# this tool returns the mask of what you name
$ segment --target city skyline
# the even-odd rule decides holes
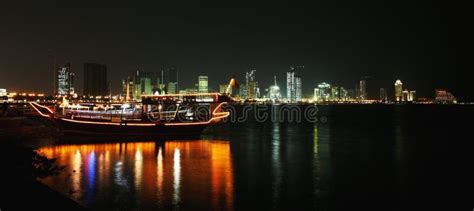
[[[261,88],[273,85],[272,76],[277,75],[278,84],[284,85],[284,75],[290,65],[305,65],[302,73],[303,95],[310,95],[320,81],[352,88],[364,75],[373,77],[367,82],[369,97],[377,99],[380,87],[387,87],[390,95],[392,82],[399,78],[417,91],[418,96],[433,96],[435,89],[442,88],[450,90],[459,98],[467,101],[472,100],[465,81],[456,75],[455,54],[448,38],[450,31],[442,14],[445,9],[435,3],[405,5],[401,2],[383,3],[375,1],[367,3],[346,3],[347,7],[341,7],[336,3],[326,2],[316,7],[309,5],[288,5],[264,9],[241,7],[232,8],[222,7],[184,7],[173,5],[129,5],[123,8],[110,8],[106,5],[99,5],[95,8],[75,8],[65,3],[60,8],[46,3],[37,7],[4,7],[0,9],[2,20],[11,20],[3,24],[6,33],[2,33],[0,54],[3,59],[0,63],[0,72],[9,78],[0,77],[0,87],[23,91],[52,92],[53,64],[59,65],[70,62],[76,81],[83,81],[82,65],[86,62],[106,64],[112,92],[117,93],[121,90],[121,81],[138,69],[146,71],[159,71],[162,67],[177,66],[180,71],[180,87],[192,87],[199,75],[209,75],[210,87],[215,89],[234,74],[241,83],[245,80],[244,73],[252,69],[257,69]],[[76,90],[81,93],[83,83],[76,83]]]
[[[150,80],[147,85],[143,85],[143,78],[135,82],[142,87],[142,94],[156,94],[152,91],[156,88],[163,89],[164,92],[159,94],[177,94],[179,91],[192,90],[194,89],[199,90],[200,77],[206,77],[206,90],[210,92],[219,92],[221,84],[225,81],[215,81],[209,80],[209,76],[205,74],[198,74],[197,80],[188,82],[179,82],[185,84],[192,84],[192,85],[178,88],[178,75],[179,69],[175,66],[161,68],[157,71],[152,71],[136,70],[135,74],[145,74],[145,79]],[[282,91],[282,97],[293,102],[299,101],[303,98],[309,99],[316,95],[314,91],[327,81],[320,81],[316,83],[304,84],[312,91],[307,93],[301,90],[302,78],[306,78],[297,73],[304,71],[304,65],[296,66],[292,65],[287,69],[283,76],[286,81],[286,85]],[[372,76],[361,76],[358,81],[354,81],[355,89],[350,88],[352,85],[343,85],[332,82],[328,83],[338,89],[341,88],[348,92],[344,88],[349,88],[349,92],[352,92],[353,98],[375,100],[380,98],[380,89],[384,89],[387,94],[388,99],[396,101],[402,101],[402,92],[409,91],[406,89],[401,89],[397,96],[397,86],[391,89],[382,87],[374,88],[369,92],[366,86],[366,82],[369,78],[373,82]],[[124,84],[126,80],[132,80],[128,83],[134,83],[133,77],[128,76],[118,81],[103,80],[103,84],[106,88],[104,96],[109,94],[116,95],[126,95]],[[261,89],[266,91],[258,97],[269,95],[267,88],[272,86],[260,87],[259,82],[262,82],[255,74],[256,69],[254,68],[246,72],[241,77],[233,75],[237,78],[244,78],[242,81],[245,85],[250,73],[252,78],[256,83],[254,88],[256,91]],[[68,72],[74,79],[77,73],[71,70],[71,63],[68,62],[63,65],[56,66],[57,71],[52,83],[55,94],[58,93],[58,85],[62,79],[57,77],[61,76],[61,70],[67,67]],[[84,78],[84,83],[73,83],[69,84],[70,94],[87,95],[84,89],[80,91],[77,88],[77,84],[86,84],[88,79]],[[422,98],[435,99],[436,93],[439,89],[452,91],[454,90],[443,88],[434,88],[432,94],[427,96],[421,96]],[[107,64],[99,64],[87,62],[83,64],[84,66],[84,72],[87,65],[99,65],[106,68]],[[297,85],[300,91],[299,97],[292,97],[288,98],[288,94],[297,95]],[[289,85],[288,77],[291,72],[293,76]],[[272,81],[275,83],[279,83],[275,74]],[[288,92],[288,86],[294,86],[294,90]],[[135,93],[133,98],[138,99],[141,94]],[[170,93],[169,86],[175,87]],[[400,83],[400,79],[396,79],[395,84]],[[170,81],[170,71],[173,72]],[[401,100],[396,100],[399,94]],[[109,86],[118,87],[110,89]],[[264,84],[267,84],[267,81],[263,80]],[[296,84],[296,80],[299,80],[298,85]],[[25,90],[20,90],[20,92],[25,92]],[[330,90],[331,99],[333,97]],[[407,96],[404,101],[408,100]],[[386,87],[390,87],[388,83]],[[417,90],[409,90],[412,92]],[[18,93],[18,90],[13,91]],[[136,75],[135,78],[140,77]],[[202,93],[203,91],[197,91]]]

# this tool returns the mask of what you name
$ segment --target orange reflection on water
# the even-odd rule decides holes
[[[232,164],[230,159],[226,159],[230,153],[230,147],[227,145],[221,143],[219,144],[214,144],[211,148],[212,189],[212,201],[213,207],[224,207],[229,211],[232,207],[229,206],[233,204],[233,185]],[[224,192],[226,194],[220,194]]]
[[[95,144],[75,145],[66,145],[46,147],[38,150],[50,158],[56,158],[59,165],[66,166],[66,172],[56,177],[43,179],[44,183],[88,207],[109,207],[132,208],[138,207],[179,208],[183,207],[204,208],[232,209],[234,201],[233,170],[229,141],[220,141],[197,140],[193,141],[177,141],[134,143]]]

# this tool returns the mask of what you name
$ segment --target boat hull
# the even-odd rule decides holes
[[[149,136],[167,138],[177,138],[194,137],[199,136],[202,132],[207,126],[207,124],[187,125],[186,124],[180,125],[167,125],[163,124],[145,125],[137,124],[133,125],[127,124],[94,124],[74,122],[69,121],[61,119],[55,119],[56,124],[61,128],[62,132],[65,133],[99,135],[114,135],[137,136]]]

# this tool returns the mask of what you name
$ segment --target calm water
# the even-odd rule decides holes
[[[322,210],[349,209],[360,207],[370,207],[384,209],[404,209],[412,203],[424,207],[446,197],[454,167],[450,156],[468,127],[461,122],[472,118],[473,108],[468,106],[372,106],[319,106],[319,118],[325,120],[314,123],[278,122],[267,121],[262,123],[251,119],[243,123],[226,123],[210,127],[200,140],[153,140],[130,143],[123,142],[107,143],[73,144],[48,146],[40,149],[46,156],[58,159],[59,164],[67,167],[65,173],[57,177],[44,179],[43,182],[89,208],[111,208],[218,209],[318,209]]]

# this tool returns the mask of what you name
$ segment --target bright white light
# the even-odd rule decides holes
[[[173,204],[177,205],[176,204],[180,201],[180,193],[179,195],[180,187],[180,168],[181,170],[180,161],[180,150],[177,148],[176,147],[174,152],[174,156],[173,177],[174,175],[173,180]]]

